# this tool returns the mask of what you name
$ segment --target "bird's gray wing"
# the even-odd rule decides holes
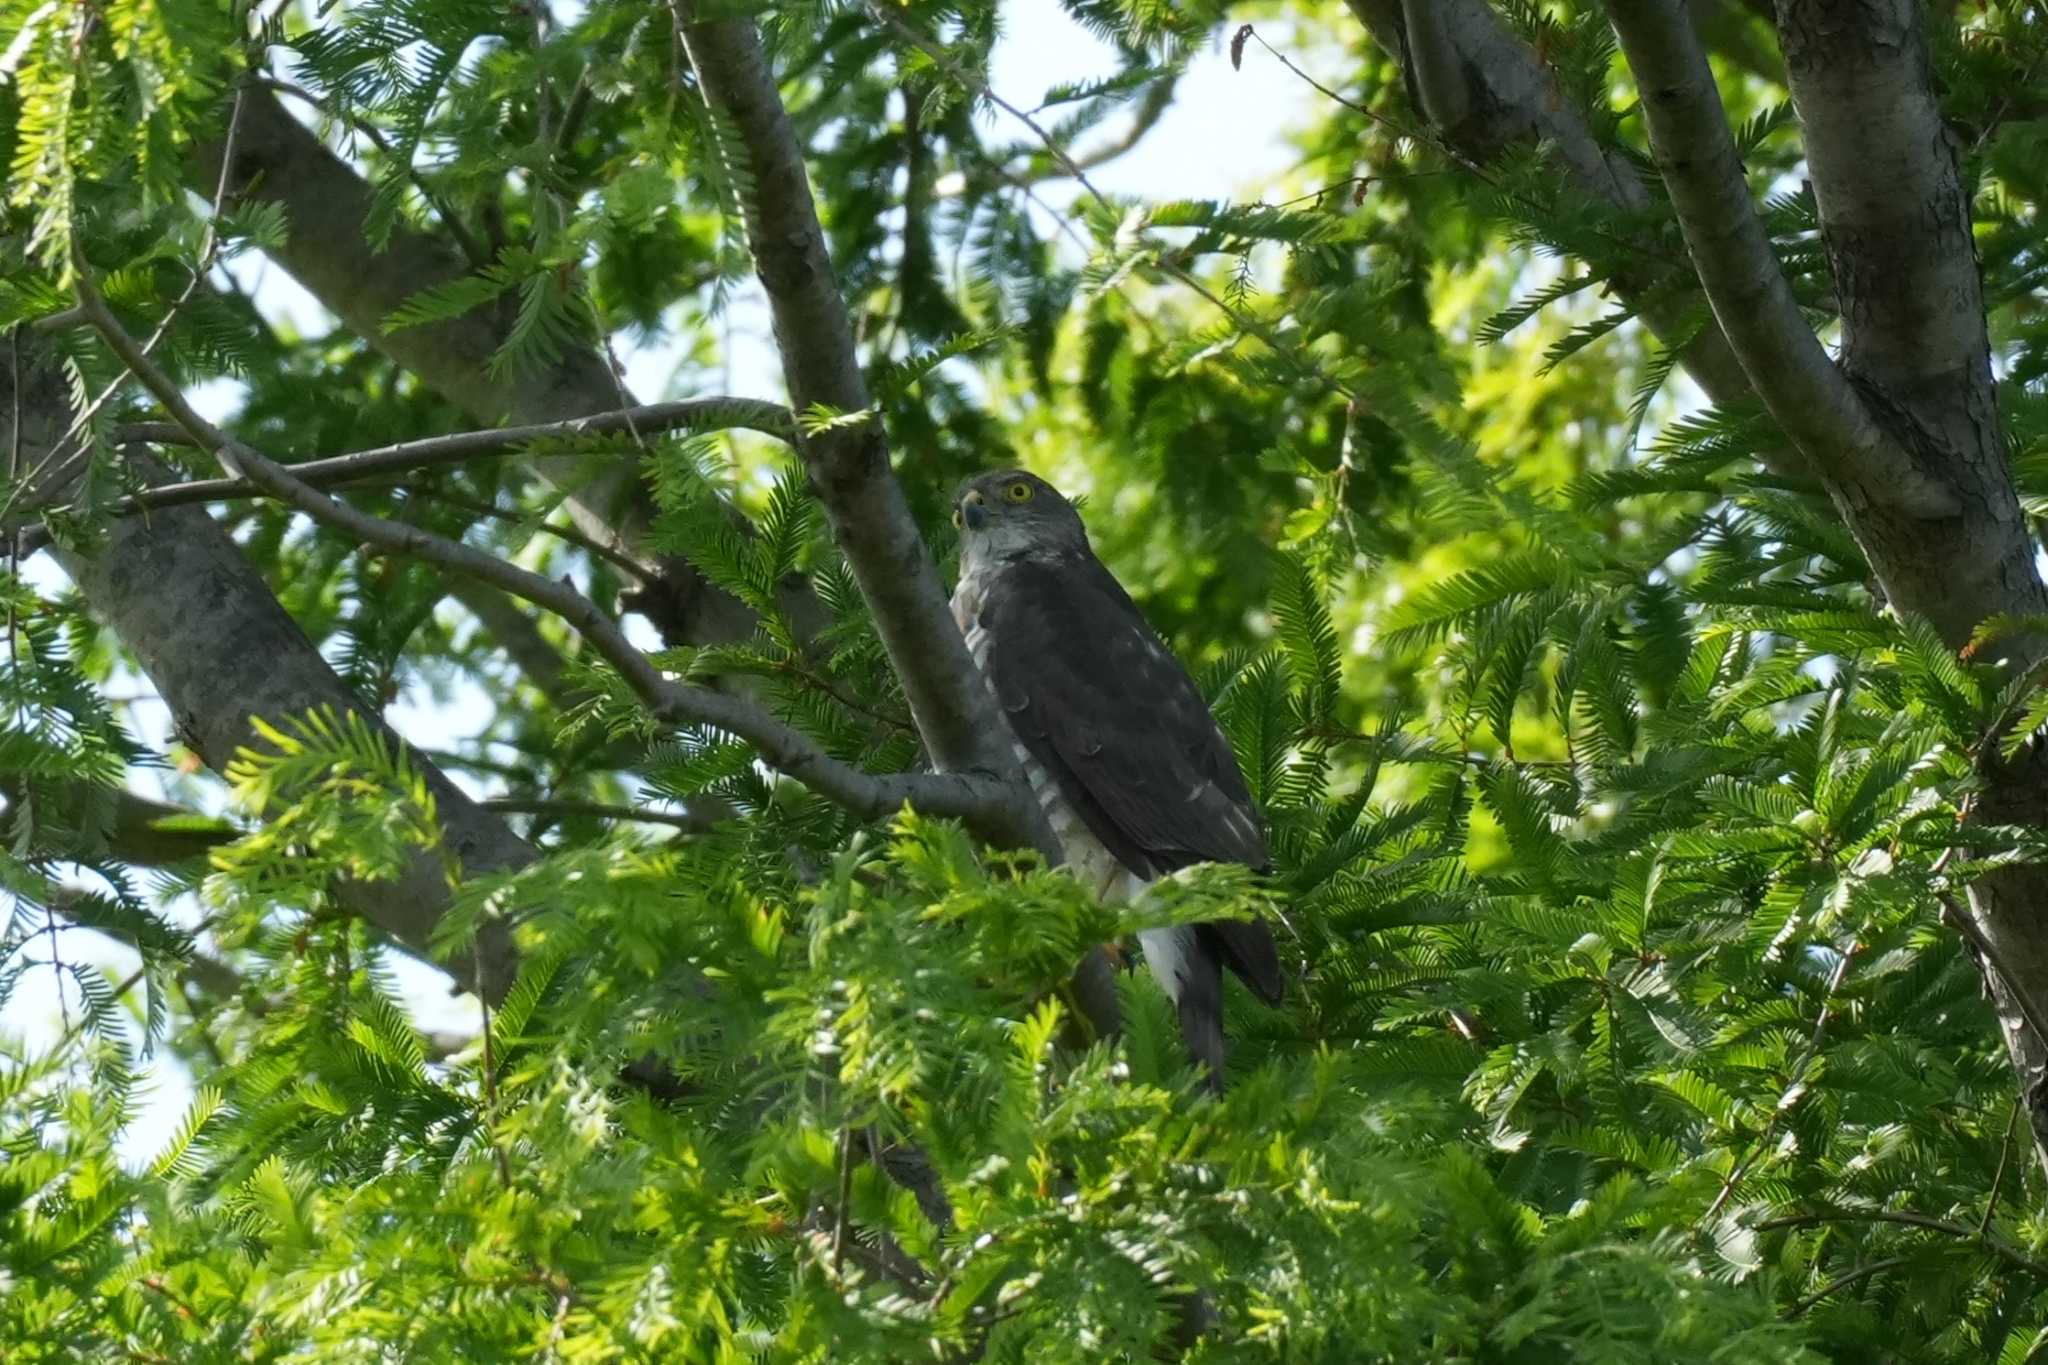
[[[1195,684],[1101,563],[1088,556],[1016,562],[994,576],[981,606],[981,624],[989,633],[989,680],[1020,742],[1055,779],[1062,795],[1099,841],[1127,867],[1152,877],[1198,862],[1236,862],[1263,869],[1268,861],[1266,839],[1231,750]],[[1262,923],[1222,921],[1200,927],[1220,958],[1269,1001],[1281,993],[1280,969],[1270,932]]]

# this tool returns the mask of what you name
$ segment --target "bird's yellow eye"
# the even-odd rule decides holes
[[[1020,503],[1030,500],[1033,495],[1033,490],[1029,484],[1021,481],[1010,484],[1006,490],[1006,496],[1013,502]]]
[[[951,516],[951,522],[954,528],[958,529],[962,528],[963,522],[962,512],[956,507]]]

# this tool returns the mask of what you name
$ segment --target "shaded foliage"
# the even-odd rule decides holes
[[[1985,766],[2048,724],[2036,677],[2007,682],[1873,599],[1858,549],[1815,493],[1763,472],[1767,418],[1681,402],[1672,359],[1619,299],[1679,295],[1684,252],[1662,201],[1629,214],[1577,198],[1537,147],[1474,172],[1414,123],[1401,77],[1335,4],[1286,7],[1318,41],[1352,45],[1354,78],[1306,119],[1285,203],[1036,201],[1073,188],[1046,147],[857,5],[789,3],[763,16],[913,507],[935,534],[960,476],[1021,458],[1078,495],[1102,554],[1197,670],[1273,832],[1270,879],[1216,869],[1109,911],[1064,877],[911,814],[868,825],[764,770],[733,736],[662,726],[554,620],[528,622],[561,675],[523,673],[425,565],[378,557],[263,502],[219,515],[361,697],[433,699],[475,721],[432,757],[494,794],[541,803],[516,817],[543,855],[517,872],[455,881],[444,944],[510,923],[526,964],[515,987],[453,1041],[420,1026],[377,936],[336,902],[333,878],[382,879],[440,837],[419,771],[362,727],[319,714],[277,729],[218,786],[180,772],[170,789],[248,819],[206,862],[141,872],[117,848],[114,792],[159,761],[111,697],[127,673],[118,643],[33,572],[6,579],[2,995],[53,963],[69,982],[63,1035],[0,1068],[0,1335],[11,1359],[1145,1359],[1179,1339],[1195,1291],[1214,1321],[1194,1360],[2028,1360],[2048,1334],[2048,1226],[1979,972],[1941,910],[1987,869],[2040,855],[2034,831],[1957,824]],[[715,386],[745,312],[744,159],[697,95],[663,7],[598,2],[568,22],[494,4],[367,0],[249,37],[195,3],[0,9],[12,241],[0,325],[59,313],[74,252],[146,335],[207,251],[256,252],[292,225],[229,211],[211,227],[180,184],[180,151],[259,69],[287,75],[377,187],[377,224],[469,237],[471,275],[412,297],[388,328],[489,311],[508,322],[493,372],[527,377],[603,337],[670,345],[681,390]],[[732,433],[646,442],[653,539],[758,614],[747,639],[660,653],[672,674],[746,687],[837,756],[891,772],[923,761],[900,687],[788,452]],[[2016,478],[2030,514],[2048,503],[2048,335],[2040,311],[2041,127],[2014,114],[2037,90],[2044,38],[2020,5],[1990,4],[1936,32],[1948,116],[1973,134],[1969,161]],[[464,419],[349,331],[297,336],[214,276],[166,327],[160,358],[183,380],[235,379],[237,434],[299,457],[456,430]],[[1125,1033],[1093,1038],[1065,993],[1080,953],[1150,923],[1273,914],[1291,979],[1279,1011],[1232,987],[1232,1089],[1212,1098],[1184,1067],[1169,1005],[1142,971],[1121,978]],[[358,505],[576,579],[609,611],[626,608],[632,575],[560,530],[559,498],[511,461],[478,461],[347,494]],[[1068,13],[1113,46],[1117,74],[1048,91],[1038,118],[1075,155],[1171,93],[1223,18],[1221,6],[1069,0]],[[1597,6],[1503,6],[1612,147],[1640,143]],[[118,1158],[141,1047],[167,1052],[201,1087],[184,1125],[139,1162]],[[1788,184],[1800,158],[1782,90],[1752,76],[1725,82],[1753,185]],[[93,415],[92,469],[51,529],[88,546],[135,475],[112,431],[140,411],[124,395]],[[1833,306],[1809,195],[1768,200],[1772,243],[1809,308]],[[985,71],[998,24],[985,3],[902,8],[965,71]],[[79,928],[131,944],[144,966],[132,988],[78,962]],[[119,378],[96,342],[55,334],[86,400]],[[689,811],[686,832],[593,816],[605,802]],[[228,980],[190,973],[199,942]]]

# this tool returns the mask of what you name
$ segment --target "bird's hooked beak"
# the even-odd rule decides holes
[[[962,497],[959,507],[960,522],[967,530],[979,530],[988,518],[988,510],[984,496],[979,490],[969,490]]]

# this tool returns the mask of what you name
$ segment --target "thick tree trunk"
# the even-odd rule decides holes
[[[92,608],[135,654],[172,713],[180,738],[213,769],[222,771],[240,748],[260,744],[249,718],[283,722],[319,706],[359,713],[394,746],[400,742],[352,694],[209,515],[195,506],[113,521],[103,539],[86,552],[62,552],[57,556]],[[12,340],[21,350],[0,368],[0,411],[18,415],[23,458],[30,467],[62,439],[72,417],[63,379],[38,348],[37,334],[22,328]],[[338,887],[343,903],[413,951],[428,957],[433,927],[448,906],[449,890],[440,856],[417,858],[395,883]],[[523,865],[536,855],[498,816],[479,807],[429,762],[413,757],[434,794],[447,847],[469,873]],[[494,995],[510,983],[514,956],[508,933],[496,927],[485,931],[475,956],[448,964],[459,983]],[[11,392],[18,371],[22,391]]]
[[[1718,404],[1761,395],[1801,449],[1760,455],[1780,473],[1820,474],[1894,608],[1923,617],[1958,650],[1988,616],[2042,612],[2048,602],[2009,474],[1990,367],[1982,293],[1958,153],[1936,106],[1920,12],[1913,0],[1778,0],[1778,25],[1844,319],[1842,372],[1851,394],[1834,393],[1757,222],[1698,36],[1701,28],[1740,22],[1722,6],[1669,0],[1612,0],[1610,8],[1641,90],[1646,118],[1698,272],[1719,320],[1682,352],[1687,369]],[[1624,207],[1644,202],[1625,165],[1604,154],[1537,59],[1481,0],[1346,0],[1378,43],[1402,62],[1414,100],[1455,154],[1483,164],[1512,143],[1548,139],[1567,178],[1579,191]],[[2048,1016],[2048,930],[2037,923],[2048,898],[2048,872],[2022,868],[1998,872],[1973,887],[1968,914],[2044,1163],[2048,1163],[2048,1044],[2027,1021]],[[2048,824],[2048,758],[2029,753],[2012,765],[1992,764],[1974,818],[1995,823]],[[2048,643],[2033,633],[1999,645],[2010,669],[2034,668]],[[1663,339],[1677,338],[1668,300],[1644,315]],[[1643,280],[1616,279],[1626,296],[1654,298]]]
[[[1915,0],[1781,0],[1778,21],[1794,99],[1804,131],[1826,246],[1843,309],[1842,366],[1882,428],[1952,490],[1958,513],[1942,519],[1900,517],[1879,498],[1843,508],[1894,605],[1926,618],[1950,645],[1961,649],[1986,617],[2048,611],[2028,531],[2013,487],[1991,369],[1980,274],[1957,149],[1936,104],[1921,11]],[[2027,1022],[2048,1012],[2048,871],[2016,867],[1985,877],[1972,888],[1968,908],[1986,952],[1984,967],[2043,1161],[2048,1164],[2048,1043]],[[2048,824],[2048,759],[2035,750],[2011,764],[1992,764],[1976,814],[1991,823]],[[1998,645],[2014,669],[2033,667],[2044,643],[2029,634]]]
[[[1951,648],[1962,649],[1988,617],[2039,613],[2048,605],[2010,475],[1991,371],[1982,290],[1958,156],[1937,108],[1918,0],[1779,0],[1782,45],[1843,317],[1840,369],[1828,362],[1798,312],[1756,217],[1710,69],[1681,0],[1611,0],[1612,20],[1638,84],[1654,150],[1701,280],[1755,389],[1822,479],[1896,612],[1925,618]],[[2044,1162],[2048,1162],[2048,1040],[2029,1024],[2048,1003],[2048,935],[2038,923],[2048,874],[2020,867],[1986,876],[1971,887],[1968,934],[1976,942]],[[2028,754],[2010,766],[1986,759],[1987,788],[1972,815],[1993,822],[2048,824],[2048,762]],[[2028,632],[1998,645],[2010,669],[2031,669],[2043,653],[2043,638]]]

